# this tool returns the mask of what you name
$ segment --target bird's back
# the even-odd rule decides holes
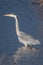
[[[18,38],[21,43],[31,45],[35,45],[40,44],[39,40],[34,39],[32,36],[20,31],[20,35],[18,35]]]

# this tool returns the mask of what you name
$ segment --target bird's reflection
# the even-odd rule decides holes
[[[31,58],[31,57],[35,57],[38,56],[39,50],[39,49],[28,47],[27,49],[24,45],[23,47],[19,48],[18,49],[13,56],[14,60],[14,62],[13,63],[17,65],[18,65],[22,64],[22,60],[24,65],[25,62],[25,64],[26,65],[26,63],[28,63],[27,65],[29,64],[29,62]]]

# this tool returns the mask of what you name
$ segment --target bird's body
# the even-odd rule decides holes
[[[25,45],[26,47],[29,46],[40,44],[39,40],[34,39],[31,35],[25,33],[20,31],[20,35],[18,35],[18,37],[19,41]]]
[[[4,16],[14,17],[16,22],[16,33],[19,41],[25,45],[26,47],[29,46],[40,44],[39,40],[34,39],[32,36],[20,31],[19,28],[18,19],[16,15],[12,14],[5,14]]]

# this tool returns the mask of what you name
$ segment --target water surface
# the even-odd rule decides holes
[[[33,5],[30,0],[0,0],[0,65],[43,65],[43,6],[39,7],[39,5]],[[19,42],[16,34],[15,25],[15,20],[14,19],[9,17],[6,17],[2,16],[6,13],[10,13],[15,14],[17,15],[19,20],[19,24],[20,30],[28,34],[32,35],[35,39],[39,39],[41,43],[41,45],[39,46],[37,46],[31,49],[32,48],[28,48],[24,47],[24,45]]]

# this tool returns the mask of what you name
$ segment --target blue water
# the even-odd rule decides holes
[[[30,0],[0,0],[0,65],[13,65],[13,64],[15,65],[43,65],[43,6],[42,7],[39,7],[39,5],[34,5],[30,2]],[[18,20],[19,20],[19,27],[20,27],[20,30],[26,33],[32,35],[34,38],[39,39],[41,43],[40,46],[37,46],[39,48],[37,52],[36,51],[34,56],[34,52],[33,49],[28,50],[28,49],[25,48],[23,46],[25,46],[19,42],[16,34],[16,30],[15,30],[15,20],[13,18],[10,18],[10,17],[5,17],[3,15],[7,13],[12,13],[12,14],[16,14],[18,16]],[[15,59],[13,59],[13,55],[15,55],[15,57],[14,57]],[[20,59],[18,59],[19,56],[20,55]],[[17,60],[15,60],[17,55]],[[14,64],[15,61],[17,62]],[[24,48],[22,49],[22,47]],[[19,49],[21,50],[19,51]],[[22,50],[25,49],[25,50]],[[30,52],[30,51],[32,51]],[[21,52],[23,52],[21,53]],[[37,54],[39,54],[37,55]],[[24,53],[23,53],[24,52]],[[32,53],[31,52],[32,52]],[[16,64],[17,63],[17,64]]]

